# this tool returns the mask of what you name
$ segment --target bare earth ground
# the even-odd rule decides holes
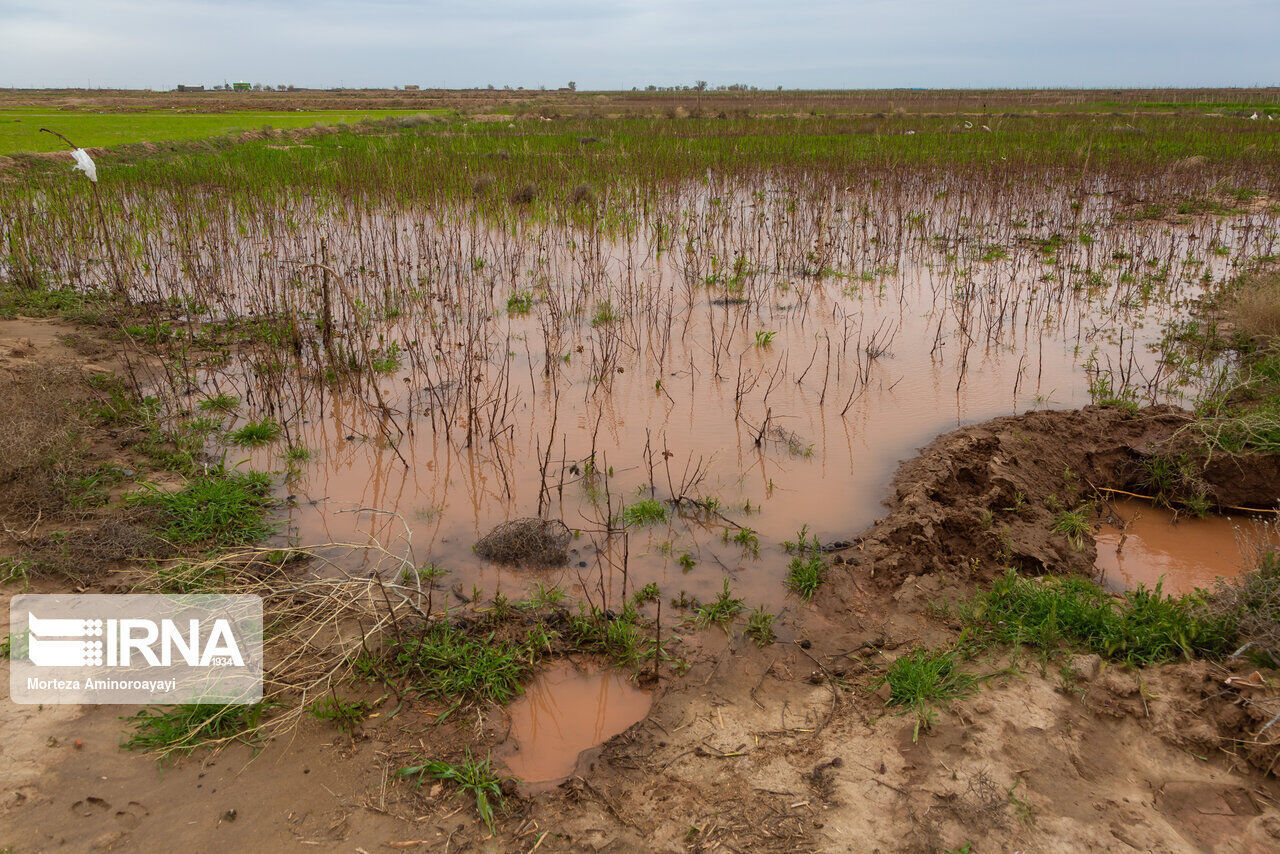
[[[507,733],[506,713],[492,706],[436,726],[426,712],[387,703],[352,738],[314,720],[254,751],[242,745],[164,764],[118,747],[131,707],[31,707],[0,703],[0,850],[29,851],[433,850],[544,851],[944,851],[1079,851],[1096,850],[1266,852],[1280,850],[1280,784],[1271,774],[1280,737],[1252,738],[1265,722],[1244,688],[1224,685],[1233,670],[1199,661],[1134,671],[1077,656],[1078,681],[1067,682],[1032,658],[988,657],[974,668],[990,678],[913,739],[914,717],[894,715],[870,688],[887,663],[911,645],[952,641],[957,629],[936,604],[964,597],[996,573],[995,534],[981,519],[987,509],[1008,526],[1009,556],[1025,573],[1091,568],[1093,556],[1047,534],[1046,520],[1002,511],[1015,492],[1053,489],[1069,466],[1083,485],[1124,487],[1138,458],[1175,435],[1184,418],[1176,409],[1147,410],[1135,419],[1114,410],[1090,409],[1001,419],[943,436],[901,468],[885,517],[842,552],[831,579],[778,643],[764,650],[714,629],[684,632],[674,649],[693,665],[683,677],[663,677],[649,717],[580,759],[575,777],[543,792],[515,794],[492,836],[475,818],[472,806],[437,786],[412,787],[393,776],[414,755],[500,748]],[[0,385],[33,365],[101,370],[110,365],[92,346],[66,344],[71,328],[40,321],[0,321]],[[1212,464],[1205,477],[1221,503],[1268,505],[1280,498],[1276,460],[1222,461]]]
[[[1280,99],[1277,87],[1214,89],[974,90],[910,89],[843,91],[838,90],[676,91],[570,91],[566,89],[421,89],[417,90],[351,89],[239,92],[235,91],[169,92],[94,89],[42,90],[0,89],[0,108],[36,108],[125,112],[157,109],[184,112],[344,109],[452,109],[469,114],[549,113],[555,115],[661,115],[672,109],[710,113],[808,114],[812,111],[831,114],[999,112],[1004,111],[1124,112],[1189,110],[1203,112],[1199,104],[1275,102]]]

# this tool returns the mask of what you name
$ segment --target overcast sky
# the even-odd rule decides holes
[[[573,79],[582,88],[610,89],[691,83],[696,79],[770,87],[832,87],[1254,86],[1280,84],[1280,0],[731,0],[583,0],[439,2],[435,0],[226,0],[0,0],[0,86],[170,88],[177,83],[255,82],[320,87],[339,86],[560,86]]]

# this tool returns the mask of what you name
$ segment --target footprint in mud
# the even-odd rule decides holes
[[[106,800],[91,796],[72,804],[71,809],[76,815],[87,818],[103,814],[110,809],[110,805]]]
[[[145,806],[138,802],[134,801],[130,801],[126,807],[115,812],[115,819],[124,827],[130,829],[136,828],[145,817],[149,815],[149,811]]]
[[[29,338],[24,337],[19,339],[17,345],[9,349],[9,356],[13,358],[24,358],[35,353],[37,348],[33,344]]]

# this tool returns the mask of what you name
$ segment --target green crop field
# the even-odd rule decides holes
[[[262,128],[297,128],[317,124],[355,123],[366,119],[444,111],[387,110],[349,111],[264,111],[209,113],[145,112],[132,113],[63,111],[46,108],[0,110],[0,155],[17,153],[61,150],[66,146],[52,135],[38,132],[42,126],[60,132],[78,145],[86,147],[106,147],[139,142],[157,142],[203,138]]]

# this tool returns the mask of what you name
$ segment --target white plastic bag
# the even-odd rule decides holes
[[[92,159],[85,150],[81,148],[76,148],[71,153],[77,164],[72,169],[84,172],[91,182],[97,183],[97,174],[96,165]]]

